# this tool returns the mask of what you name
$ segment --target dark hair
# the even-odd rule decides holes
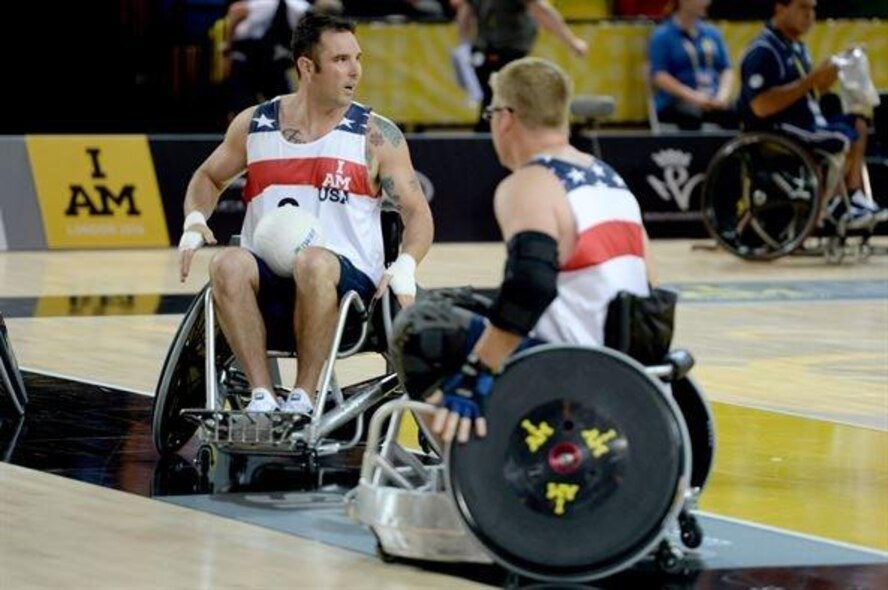
[[[356,28],[354,22],[334,15],[316,13],[310,10],[299,20],[293,33],[291,45],[292,56],[295,63],[302,56],[309,57],[315,64],[316,68],[320,67],[317,57],[317,50],[323,31],[348,32],[355,33]]]
[[[773,0],[773,5],[772,10],[776,11],[777,4],[778,5],[780,5],[787,6],[791,4],[793,0]]]

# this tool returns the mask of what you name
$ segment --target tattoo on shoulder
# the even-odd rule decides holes
[[[382,135],[378,130],[374,129],[368,135],[368,139],[369,143],[375,147],[378,147],[384,144],[384,139]]]
[[[369,140],[373,145],[378,146],[387,141],[397,148],[404,139],[403,134],[397,126],[386,118],[379,116],[374,116],[375,128],[369,133]]]

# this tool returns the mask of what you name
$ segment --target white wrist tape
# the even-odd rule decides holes
[[[205,242],[203,236],[200,232],[192,231],[187,231],[182,234],[178,247],[179,251],[186,250],[195,250],[203,246]]]
[[[202,225],[206,226],[206,217],[199,211],[193,211],[185,218],[184,227],[185,231],[181,237],[178,248],[181,250],[194,250],[203,246],[205,242],[203,235],[200,232],[187,230],[190,227],[196,225]]]
[[[416,263],[413,257],[406,253],[401,253],[396,260],[384,273],[392,277],[389,284],[392,290],[396,295],[415,296],[416,292],[415,273]]]
[[[183,229],[187,231],[190,226],[195,225],[207,225],[207,221],[204,215],[200,211],[196,210],[188,214],[185,219],[183,226]]]

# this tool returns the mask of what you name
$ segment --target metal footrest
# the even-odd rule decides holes
[[[248,412],[241,410],[182,409],[181,416],[198,424],[200,438],[205,443],[215,445],[223,449],[257,452],[277,452],[294,450],[298,442],[294,442],[293,435],[310,425],[310,418],[299,414],[279,412]]]

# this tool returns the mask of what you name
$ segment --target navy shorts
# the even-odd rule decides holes
[[[818,126],[813,129],[805,129],[787,124],[781,125],[781,130],[798,139],[813,149],[833,154],[842,154],[860,137],[855,126],[857,115],[840,115],[830,119],[825,126]]]
[[[258,265],[259,279],[258,305],[266,327],[267,337],[267,347],[272,350],[291,351],[295,349],[293,314],[296,294],[295,283],[293,278],[277,276],[260,257],[252,253]],[[367,305],[375,293],[377,287],[368,276],[357,268],[344,256],[336,254],[340,264],[340,278],[337,291],[340,302],[348,291],[355,291]]]

